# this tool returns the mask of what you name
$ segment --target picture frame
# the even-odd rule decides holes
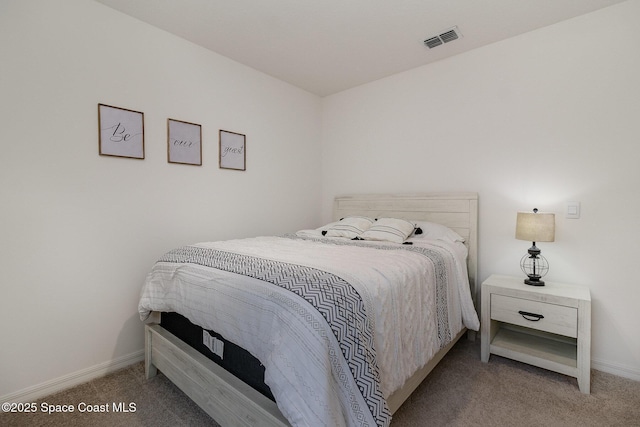
[[[167,121],[167,156],[169,163],[175,163],[202,166],[202,134],[201,125],[184,121],[169,118]]]
[[[140,159],[144,159],[145,155],[144,142],[144,113],[128,109],[102,104],[98,104],[99,151],[99,155]]]
[[[219,130],[219,168],[246,171],[246,135],[224,130]]]

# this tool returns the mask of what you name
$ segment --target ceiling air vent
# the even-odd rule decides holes
[[[462,35],[456,26],[446,30],[440,34],[436,36],[431,37],[424,40],[424,44],[430,49],[452,41],[462,37]]]
[[[436,47],[444,43],[443,42],[439,37],[431,37],[433,38],[426,39],[424,42],[424,43],[427,47],[432,48]]]

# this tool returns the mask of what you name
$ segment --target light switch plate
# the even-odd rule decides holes
[[[580,217],[580,202],[574,201],[569,201],[571,202],[567,202],[566,217],[566,218],[571,219],[579,219]]]

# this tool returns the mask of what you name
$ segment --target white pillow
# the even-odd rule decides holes
[[[326,237],[344,237],[352,239],[358,236],[370,228],[374,221],[370,218],[361,216],[353,216],[349,217],[346,217],[333,225],[326,231]]]
[[[332,222],[324,225],[315,229],[308,229],[298,230],[295,234],[299,237],[322,237],[326,231],[334,225],[338,223],[337,220],[336,222]]]
[[[339,221],[337,221],[329,223],[317,228],[316,230],[321,231],[326,231],[328,230],[339,223]]]
[[[304,230],[299,230],[295,232],[296,236],[301,237],[306,237],[310,238],[317,237],[322,237],[322,233],[321,230],[315,229],[302,229]]]
[[[446,240],[456,242],[463,242],[466,240],[450,228],[443,225],[424,221],[414,221],[417,228],[415,232],[411,235],[411,239],[429,239]],[[422,234],[416,234],[418,228],[422,230]]]
[[[405,220],[392,218],[378,218],[376,222],[367,230],[359,236],[361,238],[365,240],[388,241],[398,243],[403,243],[413,232],[415,228],[413,223]]]

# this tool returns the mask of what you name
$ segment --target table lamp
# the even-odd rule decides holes
[[[535,286],[544,286],[544,281],[540,280],[548,271],[548,265],[547,261],[541,254],[540,249],[536,247],[536,242],[553,242],[555,237],[555,214],[551,213],[538,213],[538,209],[534,208],[533,213],[525,212],[518,212],[516,224],[516,239],[521,240],[531,241],[532,245],[528,250],[521,260],[521,267],[523,272],[527,275],[527,279],[523,280],[525,284]]]

